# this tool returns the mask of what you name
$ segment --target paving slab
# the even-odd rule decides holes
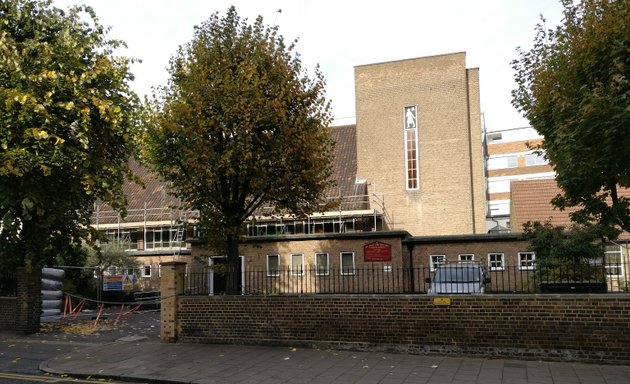
[[[602,383],[630,384],[630,366],[592,364],[437,356],[433,355],[407,355],[372,352],[360,352],[299,348],[208,344],[168,344],[141,337],[137,339],[128,338],[110,343],[90,346],[59,356],[42,363],[40,368],[48,373],[97,378],[107,378],[152,383],[193,383],[197,384],[216,383],[288,383],[292,384],[311,383],[374,383],[387,384],[418,383],[441,384],[476,383],[536,384],[581,383],[591,384]]]

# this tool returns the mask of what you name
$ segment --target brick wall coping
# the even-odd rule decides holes
[[[367,67],[393,63],[410,61],[423,60],[428,60],[440,57],[444,57],[460,55],[464,55],[467,53],[464,51],[455,52],[428,56],[419,57],[415,58],[411,58],[381,62],[368,64],[356,65],[355,68]]]

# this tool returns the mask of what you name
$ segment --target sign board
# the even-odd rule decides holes
[[[452,298],[446,297],[438,297],[440,298],[435,298],[433,299],[433,303],[434,305],[443,306],[448,306],[452,304],[451,299]]]
[[[390,261],[392,260],[391,245],[383,242],[375,241],[364,246],[364,262],[379,262]]]
[[[103,276],[103,291],[132,291],[134,284],[137,280],[136,276],[132,274],[133,275],[115,275]]]

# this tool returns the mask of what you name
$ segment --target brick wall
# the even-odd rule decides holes
[[[489,143],[487,147],[488,155],[494,155],[511,154],[525,152],[530,151],[529,146],[535,147],[543,142],[543,138],[536,138],[527,140],[507,142],[501,143]]]
[[[15,330],[15,319],[16,313],[17,297],[0,297],[0,330]]]
[[[177,341],[189,342],[262,344],[420,353],[461,354],[611,363],[630,363],[630,297],[619,295],[511,295],[452,296],[450,305],[437,305],[431,296],[417,295],[311,295],[305,296],[242,296],[178,297]]]
[[[40,329],[40,318],[42,310],[41,283],[41,268],[37,268],[33,267],[30,271],[25,268],[19,267],[16,274],[18,283],[16,295],[17,300],[16,311],[16,329],[19,333],[28,334],[37,333]]]
[[[469,158],[470,170],[470,179],[469,192],[471,196],[470,207],[472,227],[469,233],[485,233],[486,207],[486,194],[485,163],[482,140],[481,118],[480,95],[479,68],[466,69],[467,78],[468,110],[469,115],[468,122],[468,139],[470,150]]]
[[[31,334],[39,331],[40,327],[40,318],[42,306],[41,291],[41,269],[35,268],[29,272],[23,267],[17,269],[16,273],[17,281],[17,289],[15,297],[0,297],[0,330],[12,331],[24,334]]]
[[[264,270],[266,266],[266,256],[272,254],[281,255],[281,267],[286,268],[290,266],[290,254],[304,254],[304,265],[315,265],[315,253],[327,253],[330,257],[330,265],[332,270],[339,270],[340,252],[351,252],[355,254],[355,262],[357,269],[373,264],[364,260],[363,248],[368,244],[379,241],[390,245],[392,259],[388,264],[402,265],[402,245],[401,240],[405,234],[401,232],[395,232],[388,237],[385,235],[372,232],[365,235],[361,234],[340,236],[323,236],[309,240],[306,236],[298,241],[274,241],[246,242],[241,245],[240,250],[243,255],[247,255],[247,267]]]
[[[529,246],[529,242],[521,238],[520,234],[506,234],[493,237],[491,235],[475,237],[469,237],[468,239],[456,240],[434,238],[424,241],[408,242],[413,245],[412,255],[414,266],[429,266],[430,255],[445,255],[448,262],[458,262],[460,254],[470,254],[474,255],[474,261],[481,263],[484,267],[488,268],[488,262],[487,258],[489,253],[503,253],[505,256],[505,262],[504,266],[518,266],[518,260],[517,256],[519,252],[527,251]]]
[[[240,248],[245,272],[249,274],[246,292],[277,292],[279,282],[269,278],[265,272],[267,268],[267,255],[278,255],[281,271],[287,271],[291,266],[291,254],[302,254],[305,268],[314,268],[316,253],[325,253],[329,255],[329,272],[330,280],[320,277],[316,280],[305,280],[298,276],[283,280],[283,284],[295,284],[296,287],[286,286],[280,291],[300,293],[309,292],[321,292],[324,287],[334,288],[340,291],[334,284],[342,284],[340,266],[340,253],[345,252],[353,252],[356,270],[368,270],[373,269],[382,271],[388,268],[395,271],[404,268],[412,267],[416,269],[413,283],[405,279],[394,280],[401,288],[392,287],[394,292],[410,292],[410,283],[416,292],[423,292],[428,288],[423,281],[429,271],[431,255],[444,255],[447,262],[458,262],[460,254],[473,254],[473,260],[478,262],[489,271],[488,253],[500,253],[504,255],[503,268],[518,274],[496,271],[491,274],[492,282],[487,288],[491,291],[500,292],[511,291],[513,286],[529,279],[529,273],[520,273],[518,253],[527,251],[529,245],[519,233],[409,237],[405,231],[362,233],[273,237],[251,239],[241,243]],[[365,260],[364,249],[366,245],[376,241],[391,245],[391,261],[379,262]],[[205,261],[214,253],[196,245],[192,250],[192,258]],[[352,293],[358,290],[342,289],[343,292]],[[254,279],[259,276],[259,287]],[[312,286],[319,284],[317,289]]]
[[[429,235],[485,232],[483,157],[481,153],[481,139],[478,71],[466,69],[465,53],[451,54],[359,66],[355,67],[355,84],[357,127],[357,178],[367,180],[377,192],[384,194],[390,229],[404,229],[415,235]],[[406,190],[405,173],[404,106],[417,106],[419,169],[419,190]]]
[[[340,290],[340,285],[348,285],[340,278],[341,272],[341,253],[349,253],[353,255],[355,270],[373,270],[382,271],[386,268],[393,270],[399,270],[405,267],[409,267],[407,252],[403,245],[402,240],[409,234],[405,231],[393,232],[375,232],[311,235],[258,238],[247,240],[240,244],[240,252],[243,258],[243,266],[247,276],[247,283],[244,288],[246,292],[318,292],[329,290]],[[328,272],[316,279],[307,279],[300,276],[290,276],[288,272],[292,267],[292,255],[302,255],[303,266],[306,271],[313,270],[316,266],[316,254],[328,254]],[[391,247],[391,260],[385,261],[365,261],[364,246],[375,242],[385,243]],[[291,278],[278,280],[270,277],[267,273],[267,255],[278,255],[280,274]],[[211,252],[200,247],[192,247],[192,257],[204,261],[213,256]],[[358,275],[353,277],[356,284],[368,284],[366,274],[362,274],[364,282],[358,282]],[[395,284],[402,286],[405,282],[400,279]],[[404,289],[392,287],[395,291]]]

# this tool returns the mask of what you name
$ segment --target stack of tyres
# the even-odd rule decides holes
[[[41,322],[46,322],[57,321],[60,319],[63,306],[63,295],[62,286],[65,273],[62,269],[50,268],[42,268],[42,286],[41,290],[42,300],[42,305]]]

